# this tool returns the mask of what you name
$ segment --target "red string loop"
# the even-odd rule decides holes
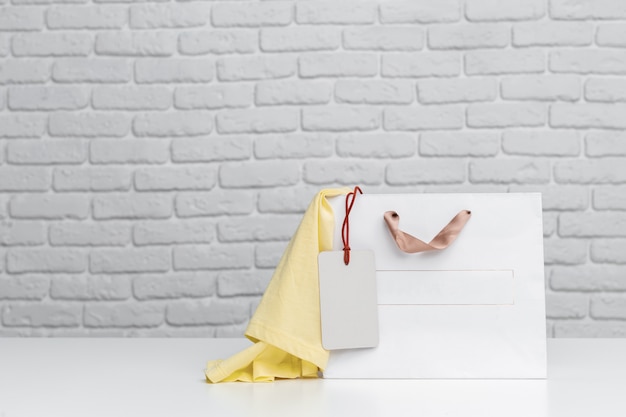
[[[349,215],[352,209],[356,199],[357,192],[361,194],[363,193],[359,186],[355,186],[354,191],[347,194],[345,202],[345,215],[342,227],[342,237],[344,256],[344,261],[345,265],[348,265],[350,261],[349,230]]]

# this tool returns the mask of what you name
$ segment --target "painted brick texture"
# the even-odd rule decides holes
[[[0,8],[0,336],[240,336],[310,199],[320,187],[360,184],[366,192],[543,192],[548,335],[556,337],[621,337],[626,327],[626,7],[620,0],[554,0],[204,1],[176,2],[5,0]]]

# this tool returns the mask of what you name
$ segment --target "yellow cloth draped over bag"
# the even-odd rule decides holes
[[[314,198],[307,209],[299,226],[284,252],[262,299],[245,332],[245,336],[256,343],[243,351],[225,360],[208,361],[205,373],[208,382],[219,382],[242,381],[251,382],[272,381],[276,378],[317,377],[318,370],[323,370],[328,363],[329,352],[322,347],[321,336],[318,272],[318,254],[322,251],[332,250],[334,223],[333,209],[325,198],[346,194],[352,190],[347,188],[322,190]]]

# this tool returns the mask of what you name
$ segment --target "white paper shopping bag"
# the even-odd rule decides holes
[[[369,249],[375,252],[379,323],[379,345],[375,348],[332,351],[329,363],[324,373],[324,378],[546,378],[546,335],[541,194],[535,193],[506,194],[362,194],[350,215],[350,245],[353,250]],[[445,250],[410,254],[401,251],[396,245],[383,219],[384,212],[394,210],[400,215],[400,229],[428,243],[460,210],[471,210],[471,217],[454,242]],[[344,212],[343,197],[329,199],[335,213],[335,247],[341,247],[340,231]]]

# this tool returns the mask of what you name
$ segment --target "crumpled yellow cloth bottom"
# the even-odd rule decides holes
[[[244,334],[255,344],[227,359],[208,361],[205,373],[207,381],[212,383],[237,381],[254,382],[272,381],[276,378],[318,377],[318,370],[323,370],[327,364],[330,353],[322,348],[319,299],[318,254],[322,251],[332,250],[334,223],[333,209],[325,198],[345,194],[352,190],[346,188],[321,190],[308,207],[299,226],[283,254],[261,301]]]
[[[208,362],[205,374],[209,382],[231,382],[235,381],[254,382],[270,382],[278,378],[292,378],[305,377],[316,378],[318,374],[318,366],[296,357],[280,349],[262,342],[257,342],[249,348],[227,359]]]

